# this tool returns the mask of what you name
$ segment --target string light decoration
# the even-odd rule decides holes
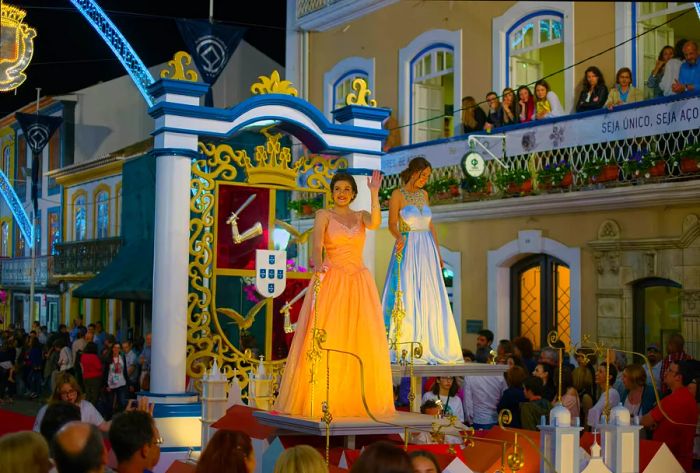
[[[146,89],[155,82],[150,73],[134,50],[118,29],[107,16],[101,8],[92,0],[71,0],[71,2],[88,21],[103,39],[114,53],[125,68],[146,101],[149,107],[153,106],[153,99]]]
[[[22,72],[28,67],[33,55],[34,45],[33,40],[37,35],[36,30],[23,22],[26,13],[24,10],[0,1],[0,30],[2,37],[0,44],[0,91],[5,92],[17,89],[26,79],[26,75]]]

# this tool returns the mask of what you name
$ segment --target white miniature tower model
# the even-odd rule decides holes
[[[237,370],[234,369],[232,380],[229,389],[228,398],[226,406],[227,409],[235,405],[244,405],[242,398],[242,392],[239,380],[237,374]]]
[[[210,426],[225,415],[227,407],[227,396],[226,394],[227,380],[220,371],[215,359],[209,373],[203,377],[202,386],[202,441],[201,448],[204,449],[209,439],[214,433],[216,429]]]
[[[608,423],[603,423],[598,427],[601,432],[603,456],[605,463],[611,470],[617,473],[634,473],[639,472],[639,457],[638,453],[639,441],[639,434],[641,426],[631,424],[631,418],[629,410],[619,404],[611,410]]]
[[[593,431],[594,441],[591,447],[591,456],[590,460],[587,465],[582,471],[581,473],[612,473],[610,469],[606,466],[601,456],[601,448],[598,443],[597,440],[596,432]]]
[[[571,412],[559,402],[550,412],[550,422],[547,426],[544,416],[540,426],[540,443],[544,457],[541,461],[540,471],[550,473],[555,471],[559,473],[579,473],[579,433],[583,428],[571,425]],[[551,462],[552,466],[543,459],[546,458]]]
[[[270,410],[274,402],[273,389],[273,381],[272,377],[267,375],[264,365],[264,356],[261,355],[258,367],[255,374],[251,373],[249,380],[248,403],[249,406],[264,410]]]

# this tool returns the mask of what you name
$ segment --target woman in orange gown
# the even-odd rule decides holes
[[[320,418],[322,414],[321,404],[326,400],[327,354],[323,350],[313,363],[313,327],[325,330],[326,338],[322,348],[344,351],[350,354],[330,352],[329,412],[335,417],[367,417],[362,399],[360,363],[352,354],[357,355],[362,361],[364,376],[364,393],[369,411],[377,417],[394,413],[392,380],[387,341],[380,300],[373,276],[363,264],[363,251],[366,229],[376,229],[382,223],[378,195],[381,179],[379,171],[374,172],[368,183],[371,194],[371,212],[351,210],[349,206],[358,193],[354,177],[345,173],[337,173],[331,181],[332,198],[335,204],[333,208],[318,211],[314,221],[312,262],[316,270],[303,303],[274,410],[289,414]],[[318,294],[314,296],[314,285],[318,279],[320,283]],[[313,369],[316,382],[311,382]]]

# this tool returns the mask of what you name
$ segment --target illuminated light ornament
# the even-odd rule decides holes
[[[6,92],[18,88],[26,79],[26,75],[22,72],[28,67],[33,55],[33,40],[37,35],[36,30],[23,22],[26,12],[16,7],[2,3],[0,10],[0,91]]]
[[[20,231],[26,242],[30,247],[33,245],[34,237],[34,229],[32,224],[19,199],[7,177],[1,170],[0,172],[0,194],[10,209],[19,227]]]
[[[700,2],[694,2],[695,9],[699,19],[700,19]]]
[[[156,82],[148,70],[130,45],[117,28],[106,15],[102,9],[92,0],[71,0],[71,2],[101,36],[125,68],[146,101],[150,108],[153,104],[153,99],[147,91],[148,86]]]

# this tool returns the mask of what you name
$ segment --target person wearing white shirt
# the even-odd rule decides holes
[[[463,388],[465,421],[470,424],[476,429],[489,429],[497,424],[498,418],[497,406],[502,396],[503,392],[508,388],[504,377],[500,375],[498,376],[465,376]]]
[[[455,377],[438,377],[430,392],[426,392],[422,398],[422,403],[431,400],[439,401],[441,409],[441,417],[456,416],[459,422],[464,422],[464,413],[462,403],[457,395],[458,387]]]
[[[679,79],[680,69],[684,57],[683,52],[683,47],[687,41],[686,39],[681,39],[676,42],[674,49],[674,57],[668,60],[664,68],[664,74],[658,87],[662,90],[664,96],[671,96],[675,93],[672,89],[673,84]]]
[[[620,396],[617,390],[612,386],[617,377],[617,370],[614,364],[601,363],[598,367],[596,372],[595,383],[599,386],[601,394],[594,406],[589,409],[588,413],[587,424],[591,429],[595,429],[601,422],[601,416],[605,413],[606,399],[607,398],[607,404],[610,409],[620,404]],[[606,384],[606,364],[608,372]],[[606,397],[606,386],[608,394]]]

